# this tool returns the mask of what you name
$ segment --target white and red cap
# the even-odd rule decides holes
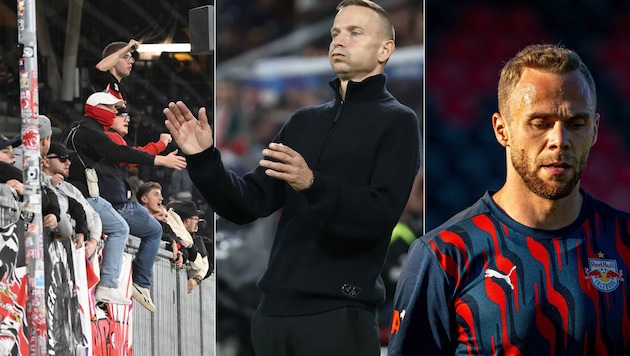
[[[97,92],[90,95],[86,101],[86,105],[96,106],[100,104],[109,105],[115,105],[116,108],[121,108],[125,106],[124,102],[120,99],[107,92]]]

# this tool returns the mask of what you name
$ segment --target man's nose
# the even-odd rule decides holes
[[[562,149],[569,147],[570,143],[569,138],[570,134],[565,126],[563,122],[557,120],[552,128],[549,132],[549,143],[548,141],[549,148],[553,149],[557,148]]]

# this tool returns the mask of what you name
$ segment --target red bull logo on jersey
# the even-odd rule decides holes
[[[623,274],[623,270],[618,270],[616,260],[596,258],[589,258],[589,267],[585,269],[585,279],[590,279],[594,287],[600,291],[605,292],[612,292],[619,286],[620,282],[624,282]]]

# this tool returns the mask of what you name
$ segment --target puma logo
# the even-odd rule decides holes
[[[510,271],[507,275],[501,273],[495,270],[491,269],[486,269],[484,275],[485,278],[493,278],[491,277],[502,279],[509,285],[512,290],[514,290],[514,287],[510,279],[510,275],[513,273],[517,266],[513,266]]]

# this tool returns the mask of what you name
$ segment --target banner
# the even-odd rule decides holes
[[[93,310],[92,327],[94,356],[132,356],[132,309],[133,305],[127,305],[105,304],[99,303]],[[123,260],[118,289],[129,298],[131,298],[132,274],[132,256],[127,253],[123,253]]]

